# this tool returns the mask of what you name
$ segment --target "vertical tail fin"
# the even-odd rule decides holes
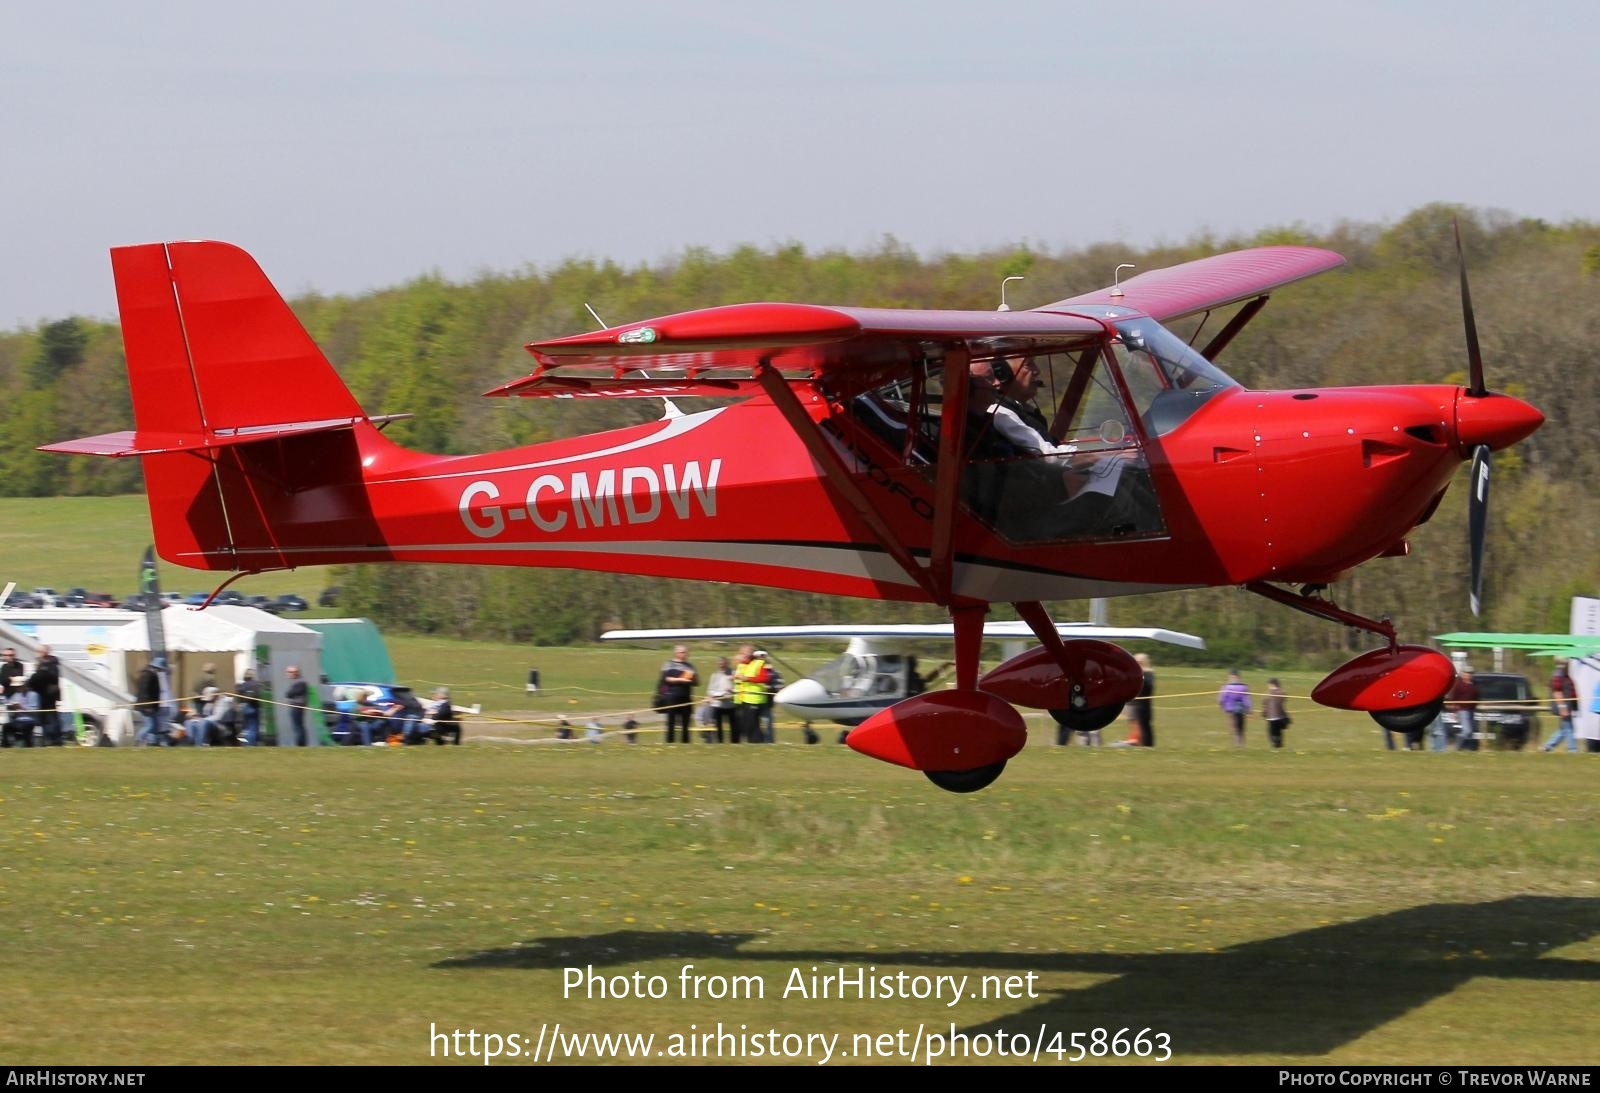
[[[367,415],[254,260],[245,251],[223,242],[199,241],[119,247],[111,253],[137,429],[48,446],[44,450],[142,458],[157,548],[164,559],[195,568],[261,570],[289,565],[268,518],[284,497],[321,485],[343,485],[341,496],[348,506],[361,481],[356,428],[371,428]]]
[[[303,422],[309,418],[363,417],[362,409],[251,256],[235,246],[217,242],[181,242],[116,248],[111,251],[138,429],[198,429],[214,433],[249,426]],[[193,397],[176,397],[181,383]]]

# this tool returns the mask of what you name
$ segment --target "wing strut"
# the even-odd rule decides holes
[[[1212,338],[1200,354],[1209,361],[1215,361],[1217,357],[1233,339],[1255,316],[1265,305],[1269,298],[1266,294],[1252,300],[1232,318],[1228,324]]]
[[[789,386],[788,382],[776,368],[764,361],[755,368],[755,377],[776,407],[824,470],[827,479],[855,513],[866,525],[883,548],[935,603],[948,603],[947,595],[941,593],[927,570],[919,564],[874,508]]]
[[[969,386],[970,353],[964,345],[947,349],[943,372],[941,421],[929,571],[942,603],[949,603],[952,597],[954,521],[960,474]]]

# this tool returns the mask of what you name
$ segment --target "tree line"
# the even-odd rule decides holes
[[[1245,238],[1201,238],[1140,250],[1109,243],[1050,254],[1026,247],[924,257],[890,238],[865,253],[744,246],[722,255],[695,248],[665,262],[632,266],[585,259],[451,283],[434,275],[361,296],[306,296],[290,303],[369,413],[411,413],[388,434],[407,446],[448,455],[530,443],[649,420],[660,412],[653,400],[483,399],[480,393],[531,369],[523,343],[591,328],[586,303],[612,322],[757,299],[887,307],[992,309],[1002,277],[1023,275],[1008,295],[1014,308],[1030,307],[1104,286],[1121,261],[1149,270],[1243,246],[1293,242],[1330,247],[1349,259],[1349,268],[1283,289],[1228,349],[1220,363],[1247,387],[1283,388],[1465,380],[1466,363],[1451,220],[1461,220],[1489,385],[1531,400],[1549,419],[1540,433],[1497,459],[1489,545],[1489,603],[1481,624],[1466,607],[1465,471],[1435,516],[1411,536],[1411,557],[1373,561],[1332,589],[1341,604],[1368,615],[1392,614],[1410,639],[1454,629],[1565,630],[1569,598],[1600,588],[1600,391],[1589,360],[1600,339],[1600,224],[1554,223],[1431,204],[1392,224],[1343,223],[1322,231],[1294,225]],[[439,566],[352,566],[338,572],[345,607],[401,629],[550,645],[591,639],[604,627],[929,619],[934,609],[760,589],[585,572]],[[119,329],[113,324],[69,317],[0,336],[0,496],[53,496],[136,492],[143,487],[135,460],[65,459],[32,450],[39,443],[131,427],[131,411]],[[1189,629],[1208,638],[1211,658],[1327,663],[1371,642],[1230,588],[1113,601],[1112,620]],[[1086,604],[1060,604],[1062,617],[1083,616]]]

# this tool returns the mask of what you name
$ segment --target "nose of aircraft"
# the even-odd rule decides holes
[[[1486,445],[1492,450],[1499,450],[1510,446],[1530,435],[1542,425],[1545,419],[1543,414],[1530,404],[1511,396],[1495,393],[1472,397],[1464,392],[1456,399],[1456,432],[1458,445],[1464,454],[1479,445]]]
[[[803,678],[781,688],[774,697],[775,704],[786,709],[795,716],[808,717],[816,717],[815,708],[829,697],[822,684],[812,678]]]

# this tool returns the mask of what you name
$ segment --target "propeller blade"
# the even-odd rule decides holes
[[[1463,315],[1469,363],[1470,383],[1466,394],[1475,397],[1483,397],[1487,392],[1484,377],[1483,363],[1476,329],[1474,313],[1470,298],[1467,274],[1458,220],[1453,220],[1454,235],[1459,267]]]
[[[1471,574],[1470,605],[1474,617],[1481,616],[1483,577],[1483,561],[1492,463],[1491,450],[1486,444],[1474,447],[1471,463],[1469,509],[1469,535]]]

